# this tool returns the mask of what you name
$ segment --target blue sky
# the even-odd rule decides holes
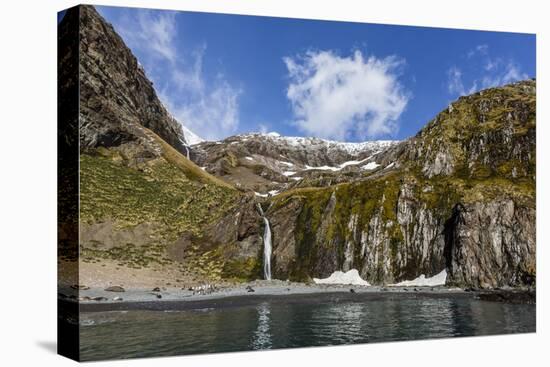
[[[506,84],[517,80],[535,77],[535,35],[522,34],[307,20],[109,7],[96,7],[115,28],[135,54],[155,86],[162,101],[179,121],[203,138],[213,140],[250,131],[276,132],[291,136],[313,136],[344,141],[359,141],[377,139],[402,139],[412,135],[457,97],[488,87]]]

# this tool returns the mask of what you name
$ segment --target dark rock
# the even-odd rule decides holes
[[[152,292],[159,292],[162,290],[158,287],[156,287],[152,289]]]
[[[125,292],[125,289],[123,287],[119,286],[111,286],[104,289],[105,291],[114,292]]]
[[[181,153],[186,154],[184,143],[185,138],[181,125],[168,113],[159,99],[152,85],[136,58],[110,24],[106,22],[92,6],[80,6],[80,31],[79,38],[80,82],[79,86],[80,100],[80,143],[83,150],[98,147],[119,147],[125,144],[134,145],[134,158],[149,159],[158,155],[156,150],[144,132],[143,127],[151,130]]]
[[[350,290],[350,293],[356,293],[356,292],[352,287]]]
[[[105,297],[99,296],[100,297],[95,297],[91,298],[92,300],[97,301],[105,301],[109,300]]]
[[[482,292],[476,295],[475,298],[480,300],[506,303],[521,304],[536,304],[536,292],[532,291],[524,291],[520,290],[508,291],[500,290],[502,291],[498,291]]]
[[[85,285],[78,285],[76,284],[71,286],[72,289],[83,290],[88,290],[91,288]]]

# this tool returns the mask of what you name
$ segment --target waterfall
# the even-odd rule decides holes
[[[265,216],[262,208],[260,204],[258,203],[257,207],[264,221],[265,226],[263,239],[264,243],[264,278],[267,280],[271,280],[271,254],[272,250],[271,235],[270,225],[269,221]]]
[[[265,224],[264,235],[264,276],[266,280],[271,280],[271,252],[272,250],[270,225],[268,220],[264,215],[263,219]]]
[[[190,159],[190,156],[189,149],[187,145],[184,145],[184,146],[186,150],[186,155],[187,159],[191,160]]]

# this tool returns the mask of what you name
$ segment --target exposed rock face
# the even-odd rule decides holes
[[[462,286],[467,285],[484,288],[500,286],[504,284],[514,286],[534,283],[535,272],[535,214],[535,208],[523,205],[506,198],[502,198],[494,201],[473,203],[466,206],[457,205],[447,225],[446,232],[446,256],[449,275],[448,283]]]
[[[283,137],[273,133],[265,134],[258,133],[233,136],[218,142],[205,142],[193,146],[192,159],[206,170],[243,189],[252,190],[263,193],[286,190],[295,187],[328,186],[361,178],[365,174],[382,168],[394,161],[397,155],[395,148],[399,145],[399,141],[375,141],[359,143],[344,143],[315,138]]]
[[[192,251],[194,246],[202,253],[210,255],[204,260],[211,271],[224,278],[234,278],[255,279],[260,277],[261,262],[260,264],[260,251],[263,243],[261,235],[261,217],[256,208],[256,203],[253,196],[242,196],[237,204],[221,218],[202,230],[200,234],[187,233],[169,247],[168,251],[171,258],[176,261],[185,262],[189,257],[187,252]]]
[[[118,146],[140,140],[140,146],[147,147],[149,143],[138,127],[142,126],[151,130],[180,152],[184,153],[186,141],[181,125],[168,113],[158,98],[152,84],[148,79],[136,58],[126,46],[123,41],[110,24],[106,23],[92,6],[80,6],[74,9],[79,12],[80,30],[79,34],[80,92],[80,134],[81,148],[85,150],[89,148]],[[68,14],[65,16],[75,16],[75,14]],[[149,153],[155,149],[147,149]]]

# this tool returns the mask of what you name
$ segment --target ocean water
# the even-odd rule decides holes
[[[536,323],[535,305],[501,303],[477,300],[472,297],[411,297],[403,298],[391,296],[372,298],[359,296],[352,300],[325,299],[302,301],[294,299],[289,295],[287,299],[274,301],[261,299],[256,303],[241,305],[234,301],[230,306],[174,311],[160,311],[140,310],[81,313],[80,327],[82,360],[114,359],[255,350],[411,340],[436,338],[534,332]]]

